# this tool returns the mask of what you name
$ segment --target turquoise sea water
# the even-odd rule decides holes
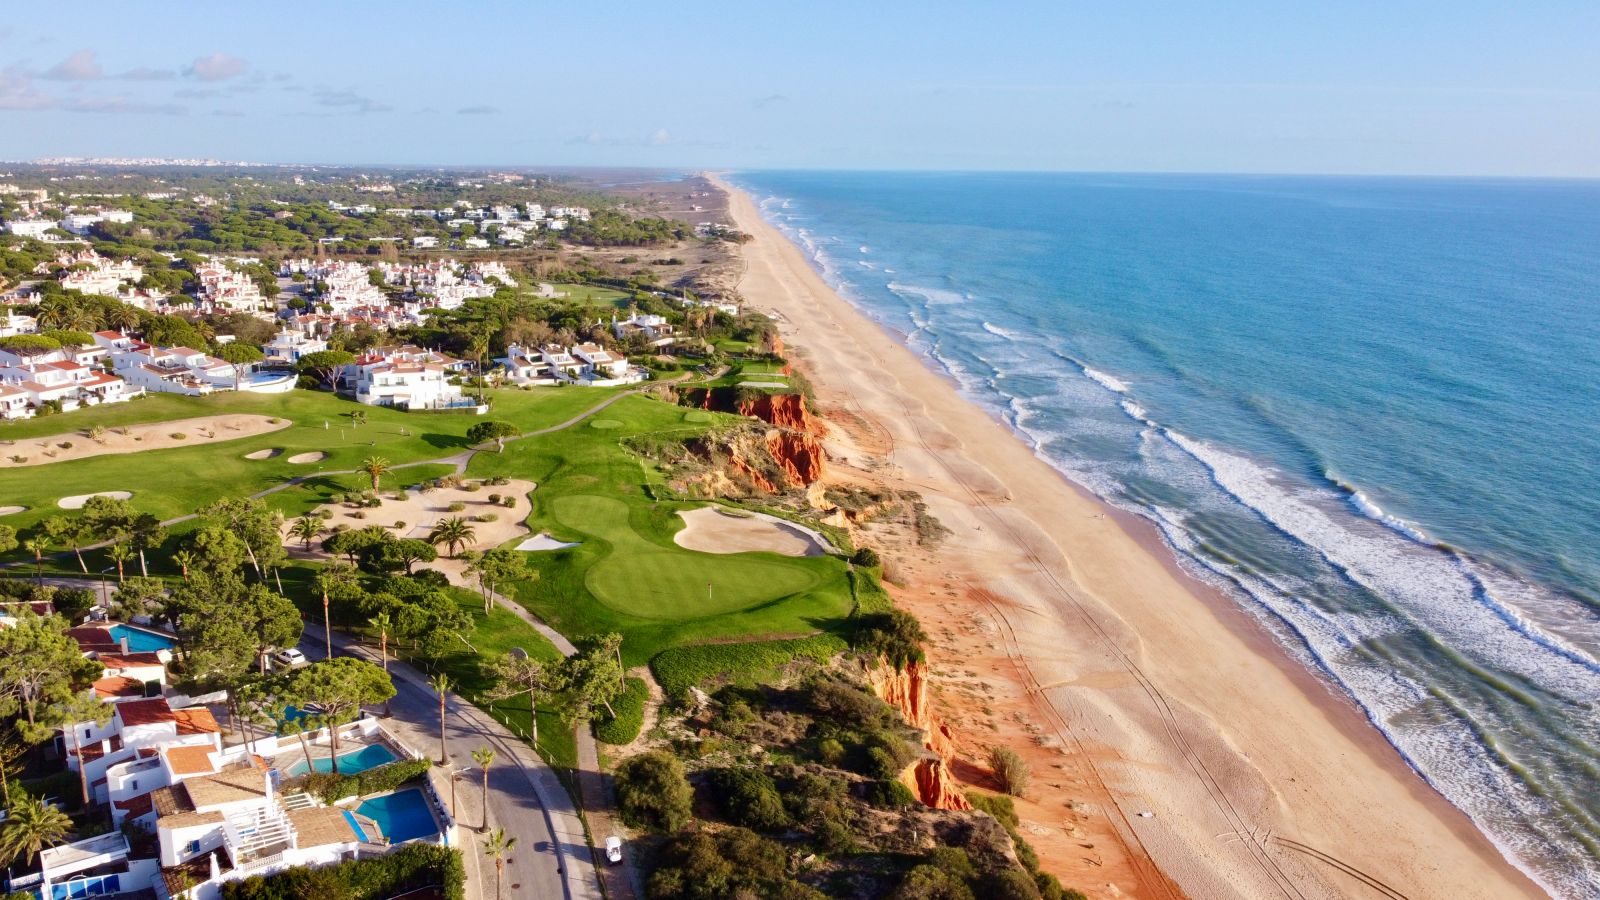
[[[1060,471],[1110,502],[1151,519],[1187,569],[1219,585],[1268,625],[1292,653],[1352,698],[1418,771],[1477,823],[1518,864],[1558,896],[1600,897],[1600,182],[1248,177],[758,172],[735,177],[835,285],[1015,430]]]

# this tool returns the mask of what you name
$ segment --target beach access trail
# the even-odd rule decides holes
[[[754,237],[742,246],[744,271],[738,287],[747,304],[775,314],[795,362],[814,382],[821,411],[836,428],[825,442],[836,477],[916,490],[951,534],[932,549],[887,549],[906,587],[890,590],[929,627],[931,667],[1015,701],[1008,715],[992,719],[996,731],[965,733],[956,715],[957,776],[983,782],[982,748],[998,740],[1053,762],[1035,766],[1035,788],[1018,810],[1049,871],[1092,896],[1231,898],[1508,898],[1545,896],[1455,809],[1421,780],[1351,704],[1300,667],[1231,601],[1183,574],[1147,523],[1111,510],[1067,481],[995,418],[961,398],[955,386],[830,289],[793,243],[765,222],[750,197],[713,178],[728,193],[734,226]],[[951,716],[954,691],[939,691],[935,711]]]

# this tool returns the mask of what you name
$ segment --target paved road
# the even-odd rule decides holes
[[[489,777],[489,825],[503,828],[518,841],[509,856],[503,896],[597,900],[601,895],[594,861],[578,813],[554,772],[522,741],[482,711],[451,693],[446,700],[446,748],[449,754],[449,767],[435,768],[436,784],[447,806],[451,803],[448,770],[465,770],[454,792],[461,835],[472,844],[464,847],[470,890],[483,897],[493,896],[493,865],[484,857],[478,828],[483,824],[481,773],[471,758],[472,751],[487,745],[497,752]],[[391,659],[388,666],[397,690],[384,724],[416,751],[438,761],[439,745],[438,697],[420,671]],[[322,627],[308,623],[300,648],[311,660],[325,657]],[[334,633],[334,653],[362,657],[377,663],[377,652]]]

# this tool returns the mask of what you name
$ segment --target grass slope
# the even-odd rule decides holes
[[[540,578],[511,586],[509,593],[570,638],[615,631],[624,635],[623,654],[628,665],[643,664],[667,647],[731,638],[804,636],[820,631],[842,632],[853,603],[845,563],[834,557],[789,558],[771,554],[712,555],[686,550],[671,542],[673,533],[684,525],[675,512],[692,504],[662,498],[670,493],[657,474],[624,449],[620,442],[638,435],[685,436],[702,433],[711,423],[687,421],[681,408],[636,395],[617,402],[604,413],[621,426],[610,430],[578,428],[508,445],[503,454],[479,454],[468,471],[478,478],[503,474],[537,481],[528,528],[581,544],[568,550],[527,555]]]

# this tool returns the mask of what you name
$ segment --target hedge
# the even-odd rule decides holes
[[[422,777],[432,765],[432,760],[425,758],[393,762],[351,775],[318,772],[306,775],[301,783],[303,789],[330,804],[344,798],[362,796],[393,790],[406,783]]]
[[[316,869],[298,867],[268,876],[255,876],[239,881],[225,883],[222,887],[222,900],[298,900],[305,897],[316,897],[320,900],[381,900],[424,888],[437,887],[447,900],[463,900],[465,893],[464,867],[460,851],[431,844],[409,844],[383,856],[354,860]]]
[[[670,697],[679,698],[686,696],[690,688],[718,679],[732,680],[782,668],[797,659],[806,657],[822,664],[847,648],[846,642],[828,633],[804,638],[727,644],[703,644],[668,649],[656,655],[649,664],[659,684]]]
[[[603,722],[597,722],[594,727],[595,737],[605,743],[615,745],[627,745],[638,737],[643,725],[645,703],[648,698],[648,686],[643,679],[631,677],[626,679],[624,691],[610,703],[616,716]]]

